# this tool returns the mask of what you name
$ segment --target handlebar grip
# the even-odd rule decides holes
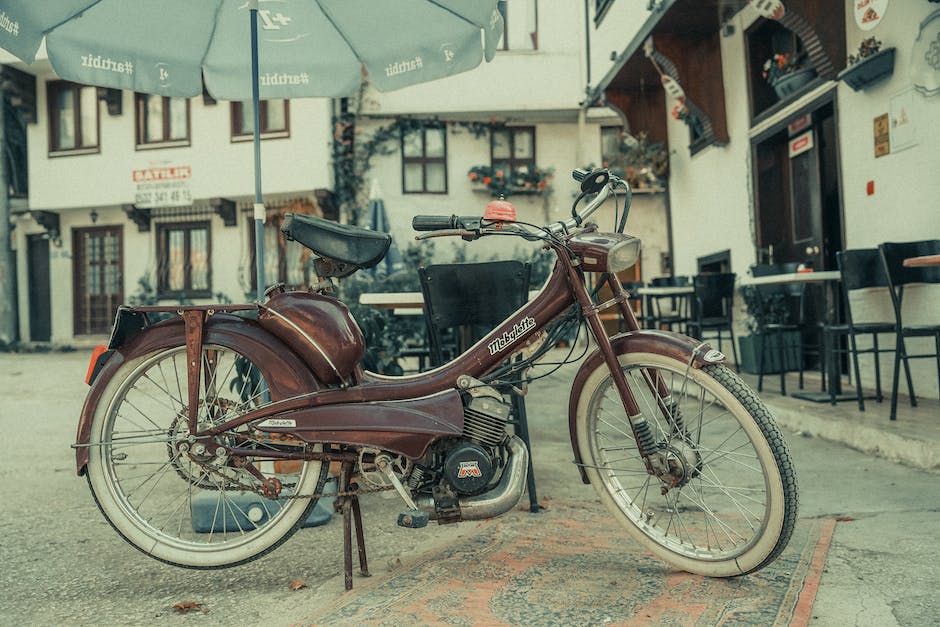
[[[447,216],[431,215],[417,215],[413,217],[412,224],[413,229],[417,231],[432,231],[458,228],[458,219],[456,215]]]
[[[581,183],[591,173],[587,170],[582,168],[577,168],[572,171],[572,177],[576,182]]]

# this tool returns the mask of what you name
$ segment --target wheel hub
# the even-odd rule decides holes
[[[651,462],[654,472],[654,476],[658,477],[662,483],[662,490],[663,494],[674,488],[682,487],[701,473],[701,457],[697,449],[689,441],[679,440],[664,447],[651,457]]]

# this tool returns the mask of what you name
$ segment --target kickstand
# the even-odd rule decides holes
[[[346,495],[337,498],[334,508],[342,511],[343,517],[344,547],[344,567],[345,589],[350,591],[353,587],[352,564],[352,523],[355,519],[357,545],[361,575],[367,577],[371,576],[368,568],[361,513],[358,496],[354,495]],[[344,462],[340,474],[339,489],[342,493],[350,491],[350,483],[353,467],[353,462]]]

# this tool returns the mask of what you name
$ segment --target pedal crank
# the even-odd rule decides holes
[[[410,509],[399,514],[397,522],[398,526],[409,528],[422,528],[428,525],[429,514],[418,508],[407,489],[401,483],[394,470],[393,460],[386,454],[382,453],[375,457],[375,466],[396,490]]]

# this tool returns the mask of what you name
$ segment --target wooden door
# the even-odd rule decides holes
[[[73,229],[74,335],[101,335],[109,333],[117,307],[123,302],[123,229],[120,225]]]
[[[835,270],[835,253],[842,248],[842,228],[836,130],[832,104],[827,104],[808,115],[809,122],[798,130],[789,130],[786,126],[757,143],[754,148],[757,210],[756,216],[758,248],[756,261],[760,263],[777,263],[794,262],[811,263],[816,270]]]

